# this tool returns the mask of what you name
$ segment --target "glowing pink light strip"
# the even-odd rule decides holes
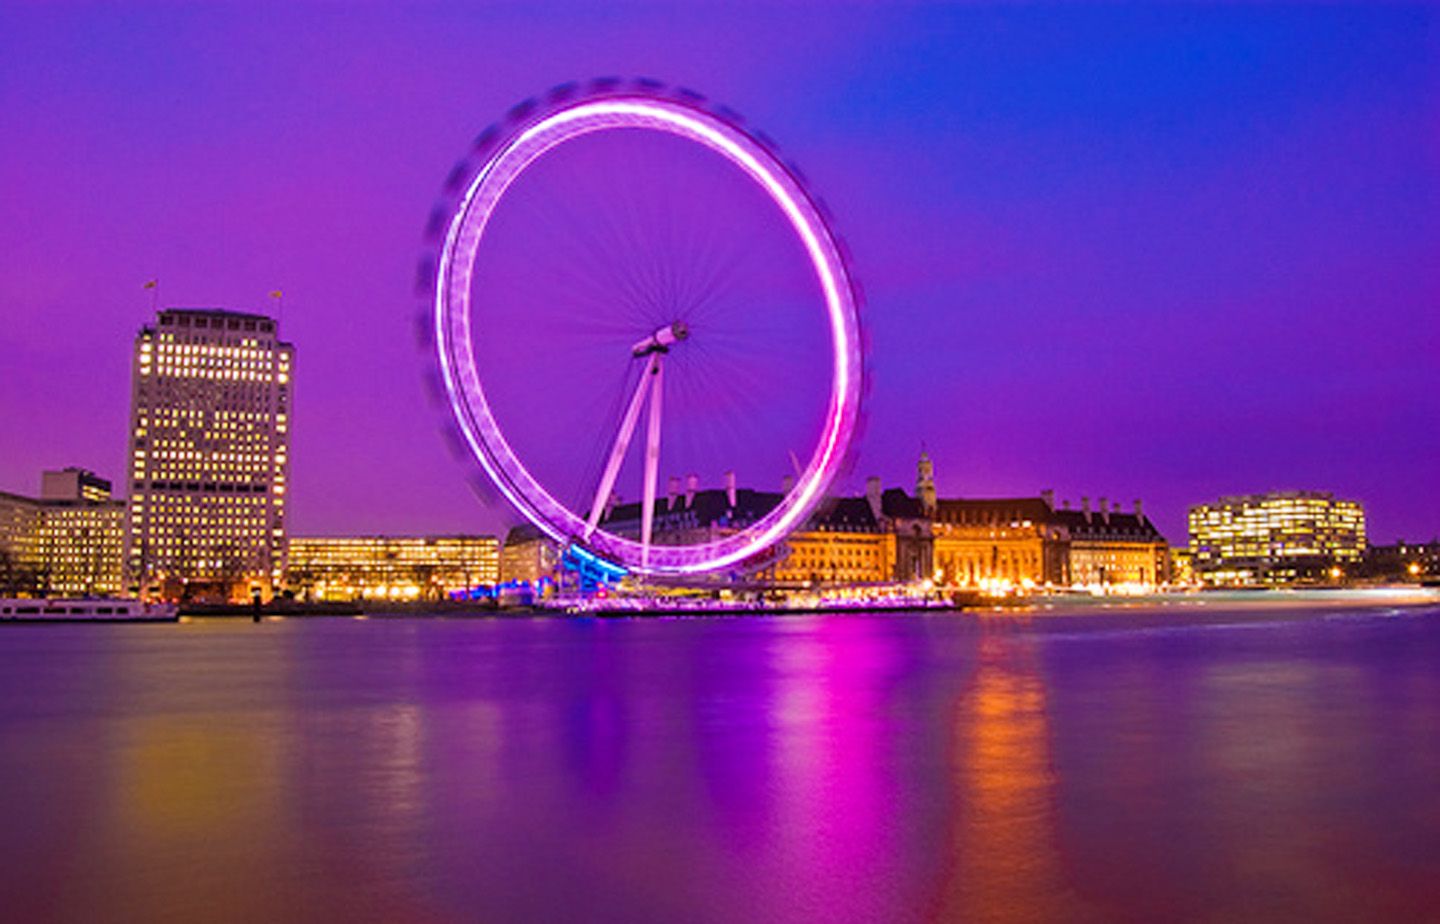
[[[445,386],[467,442],[489,476],[510,502],[555,541],[568,542],[584,534],[585,521],[554,498],[529,474],[511,449],[488,406],[476,368],[470,332],[470,295],[475,255],[489,219],[509,186],[534,160],[561,143],[594,131],[628,127],[660,130],[700,143],[740,167],[768,193],[800,236],[820,282],[830,321],[835,375],[821,441],[793,492],[772,512],[752,526],[715,542],[679,547],[651,546],[650,573],[688,573],[725,568],[759,553],[796,528],[813,509],[838,470],[858,413],[860,355],[858,315],[842,258],[828,229],[792,175],[746,133],[704,112],[675,101],[645,97],[611,97],[573,104],[536,122],[498,149],[469,185],[451,221],[442,251],[435,300],[437,344]],[[632,567],[640,562],[641,544],[598,529],[587,545]]]

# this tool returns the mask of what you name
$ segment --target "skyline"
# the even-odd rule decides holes
[[[42,469],[78,464],[123,483],[131,338],[152,315],[144,281],[159,277],[161,306],[269,310],[269,290],[286,292],[281,334],[297,347],[292,534],[496,532],[514,518],[471,498],[467,468],[449,457],[421,385],[425,363],[411,340],[413,266],[425,214],[449,165],[478,130],[515,102],[559,82],[605,73],[652,74],[698,88],[743,112],[799,162],[833,209],[867,293],[874,389],[854,471],[836,490],[854,494],[869,474],[909,487],[922,442],[936,461],[941,494],[1141,497],[1169,541],[1183,543],[1185,510],[1223,495],[1300,487],[1365,502],[1375,542],[1430,538],[1440,523],[1440,487],[1424,477],[1439,464],[1436,313],[1437,37],[1434,11],[1396,7],[1379,10],[865,11],[849,29],[806,10],[766,13],[767,32],[710,11],[654,16],[571,13],[562,25],[540,13],[286,12],[262,26],[238,11],[17,10],[0,44],[0,102],[20,116],[0,164],[18,219],[0,229],[0,250],[18,256],[0,275],[7,320],[0,344],[11,361],[0,422],[0,489],[26,491]],[[524,51],[554,39],[563,73]],[[815,38],[800,55],[779,53],[799,27]],[[355,74],[379,61],[394,80],[378,85]]]

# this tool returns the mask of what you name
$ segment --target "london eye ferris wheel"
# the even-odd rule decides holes
[[[547,536],[646,575],[688,575],[746,567],[811,517],[844,464],[858,425],[864,373],[858,290],[842,246],[799,171],[737,116],[693,93],[646,81],[597,80],[585,85],[565,85],[512,109],[504,122],[485,130],[450,176],[427,231],[432,249],[421,266],[426,316],[443,391],[464,446],[506,501]],[[678,472],[713,485],[723,473],[778,488],[762,511],[725,529],[691,531],[684,540],[656,535],[656,518],[675,506]],[[622,528],[613,513],[629,496],[638,501],[638,521]]]

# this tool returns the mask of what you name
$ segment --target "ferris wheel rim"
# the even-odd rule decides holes
[[[559,93],[545,109],[522,103],[504,131],[489,130],[476,142],[485,158],[464,183],[445,228],[434,280],[430,319],[446,398],[469,452],[509,503],[541,531],[557,542],[577,544],[642,574],[685,575],[728,568],[755,559],[805,522],[842,468],[858,423],[863,367],[858,293],[843,248],[795,169],[781,160],[765,137],[746,131],[732,114],[707,108],[691,93],[668,94],[651,82],[628,88],[602,81],[583,94]],[[644,554],[640,543],[600,527],[585,536],[585,518],[551,496],[512,449],[491,408],[476,363],[471,328],[471,284],[476,255],[492,215],[513,182],[547,152],[582,135],[622,128],[652,129],[698,143],[740,169],[786,217],[791,234],[799,238],[822,291],[830,337],[831,379],[821,434],[806,466],[777,506],[755,521],[724,537],[685,546],[651,545]]]

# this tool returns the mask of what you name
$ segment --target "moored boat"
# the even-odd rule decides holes
[[[21,599],[13,598],[0,598],[0,622],[174,622],[179,618],[175,604],[147,602],[136,599],[98,598]]]

